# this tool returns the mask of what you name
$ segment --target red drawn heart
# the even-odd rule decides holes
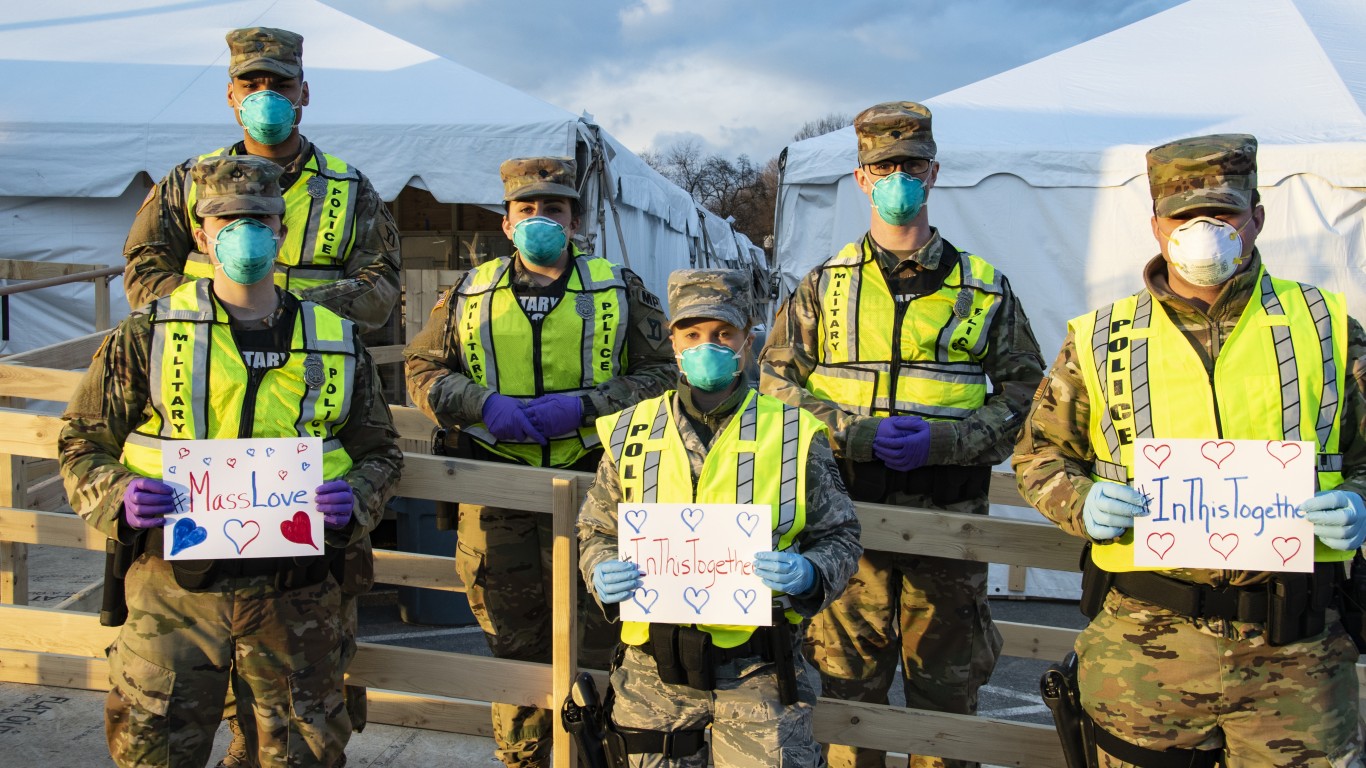
[[[312,527],[308,513],[298,510],[290,520],[282,521],[280,525],[282,536],[288,541],[298,544],[307,544],[318,549],[312,538]]]
[[[1146,539],[1146,543],[1149,549],[1157,555],[1161,560],[1172,549],[1175,543],[1175,535],[1169,532],[1164,533],[1150,533]],[[1165,546],[1154,546],[1154,540],[1156,539],[1159,545],[1165,544]]]
[[[1224,534],[1215,533],[1210,535],[1209,540],[1209,544],[1213,550],[1219,554],[1226,560],[1239,545],[1239,538],[1236,533]]]
[[[1222,469],[1222,462],[1228,459],[1235,452],[1235,447],[1233,443],[1229,441],[1208,441],[1201,445],[1201,455],[1212,463],[1218,468]]]
[[[235,458],[229,458],[225,461],[230,468],[235,468],[236,460]]]
[[[1169,459],[1171,454],[1171,447],[1165,443],[1161,445],[1145,445],[1143,449],[1144,457],[1158,469],[1160,469],[1165,461]]]
[[[288,473],[286,470],[281,470],[277,473],[281,481],[285,479]]]
[[[183,459],[190,454],[190,449],[182,447],[178,451],[178,458]]]
[[[305,452],[308,448],[308,444],[299,443],[296,448],[296,453],[300,453]]]
[[[1275,537],[1272,542],[1273,548],[1281,558],[1284,566],[1291,559],[1297,555],[1302,547],[1302,543],[1298,537]]]
[[[1290,442],[1268,441],[1265,448],[1270,455],[1285,467],[1292,461],[1299,457],[1303,451],[1302,447],[1296,442]]]

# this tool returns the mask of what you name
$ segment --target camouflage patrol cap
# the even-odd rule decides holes
[[[226,38],[230,51],[229,76],[235,77],[246,72],[257,71],[266,71],[286,77],[300,77],[302,73],[302,35],[278,28],[253,27],[236,29],[227,33]]]
[[[934,159],[938,150],[932,134],[932,115],[928,108],[915,102],[898,101],[878,104],[864,110],[857,115],[853,122],[858,140],[858,161],[861,166],[892,158],[902,157]]]
[[[1148,177],[1156,215],[1170,217],[1195,208],[1218,208],[1241,211],[1251,208],[1252,194],[1257,188],[1256,160],[1257,140],[1250,134],[1219,134],[1182,139],[1153,148],[1147,152]]]
[[[191,169],[192,179],[197,191],[195,214],[201,217],[249,214],[284,214],[285,206],[279,183],[282,169],[270,160],[250,155],[219,155],[202,160]]]
[[[505,187],[504,202],[541,197],[564,197],[576,200],[580,197],[576,189],[576,164],[573,159],[565,157],[534,157],[509,159],[500,165],[500,175]]]
[[[734,270],[708,269],[676,270],[669,275],[667,290],[670,313],[670,329],[683,320],[700,318],[722,320],[742,330],[750,328],[751,306],[749,281],[745,272]]]

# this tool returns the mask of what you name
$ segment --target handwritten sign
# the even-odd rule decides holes
[[[314,491],[322,481],[322,450],[319,438],[254,438],[250,439],[198,440],[173,443],[163,453],[163,481],[175,490],[176,514],[167,517],[164,558],[168,560],[230,559],[317,555],[322,553],[323,516],[315,511]]]
[[[772,625],[771,592],[754,573],[754,553],[772,550],[772,509],[764,504],[620,504],[618,508],[618,559],[635,563],[644,571],[643,586],[619,605],[622,620],[685,624],[695,623],[764,626]]]
[[[1140,439],[1135,442],[1135,488],[1148,499],[1149,516],[1137,518],[1134,530],[1135,564],[1141,566],[1312,572],[1313,568],[1314,531],[1297,506],[1314,494],[1315,452],[1314,443],[1252,440]]]

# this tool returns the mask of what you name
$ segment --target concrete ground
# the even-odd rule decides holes
[[[103,733],[102,714],[103,692],[0,683],[0,768],[86,768],[110,765]],[[487,647],[477,627],[406,623],[402,619],[430,621],[452,618],[459,608],[429,600],[442,598],[438,593],[425,592],[400,595],[396,589],[382,589],[364,598],[361,613],[361,641],[487,655]],[[373,724],[352,738],[347,750],[349,765],[373,768],[436,768],[447,766],[496,768],[502,764],[491,757],[492,741],[486,738]],[[1035,723],[1051,723],[1050,715],[1039,699],[1038,680],[1047,663],[1006,657],[1000,662],[990,684],[982,690],[979,715]],[[102,554],[61,548],[30,547],[31,604],[55,604],[100,576]],[[1084,623],[1074,604],[1062,602],[993,600],[992,610],[997,619],[1080,628]],[[895,685],[891,695],[893,704],[904,705],[903,694]],[[227,743],[226,728],[219,731],[218,755]]]

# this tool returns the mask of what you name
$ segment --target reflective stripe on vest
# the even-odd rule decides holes
[[[999,306],[1003,291],[994,266],[974,255],[953,249],[959,260],[937,292],[912,299],[897,328],[898,308],[874,256],[867,237],[861,244],[850,244],[821,267],[819,287],[822,305],[818,336],[821,359],[807,379],[806,388],[816,396],[839,405],[844,410],[866,416],[908,414],[939,420],[962,420],[984,404],[987,379],[981,362],[987,353],[987,331]]]
[[[1092,478],[1128,483],[1133,477],[1134,441],[1139,438],[1205,438],[1312,441],[1317,444],[1318,487],[1329,490],[1342,482],[1339,441],[1340,393],[1344,388],[1347,316],[1342,296],[1305,285],[1274,278],[1262,270],[1246,308],[1216,359],[1212,388],[1203,362],[1187,337],[1146,290],[1069,322],[1091,404],[1090,440],[1097,455]],[[1140,570],[1133,565],[1132,529],[1116,542],[1092,546],[1094,562],[1109,571]],[[1316,561],[1348,560],[1352,553],[1332,550],[1316,540]]]
[[[282,220],[287,230],[278,252],[274,277],[276,285],[294,292],[334,282],[344,277],[344,265],[354,243],[359,175],[343,161],[313,147],[299,177],[283,194],[286,210]],[[185,275],[194,278],[213,277],[213,267],[207,254],[196,251],[187,256]],[[200,219],[193,214],[197,198],[197,188],[188,172],[185,177],[185,198],[192,229],[201,229]],[[226,153],[227,147],[198,157],[195,162]]]
[[[802,409],[786,405],[779,400],[752,391],[708,451],[700,478],[694,487],[690,460],[675,422],[672,392],[640,403],[624,411],[597,419],[598,432],[613,454],[625,503],[759,503],[772,508],[773,548],[779,551],[790,549],[805,524],[806,467],[810,444],[814,435],[827,429],[818,419]],[[752,626],[698,624],[698,628],[709,633],[717,647],[730,648],[744,643],[755,630]],[[622,642],[638,646],[648,638],[648,622],[623,622]],[[789,622],[800,623],[800,616],[788,610]]]
[[[161,450],[179,440],[304,436],[323,438],[324,479],[343,477],[353,463],[334,433],[349,417],[356,364],[353,323],[318,305],[304,301],[295,317],[289,356],[282,367],[265,372],[256,391],[253,424],[242,425],[249,374],[236,345],[226,312],[210,295],[212,281],[200,280],[184,284],[153,305],[149,379],[151,415],[126,438],[122,463],[141,474],[159,478],[162,474]]]
[[[527,398],[552,393],[579,396],[624,372],[627,300],[626,285],[620,267],[604,259],[576,254],[563,298],[538,326],[532,324],[511,286],[511,259],[504,258],[486,262],[467,274],[455,290],[455,333],[465,373],[474,381],[505,396]],[[551,440],[549,446],[495,439],[481,421],[464,430],[496,454],[535,466],[569,466],[600,444],[597,433],[591,426]]]

